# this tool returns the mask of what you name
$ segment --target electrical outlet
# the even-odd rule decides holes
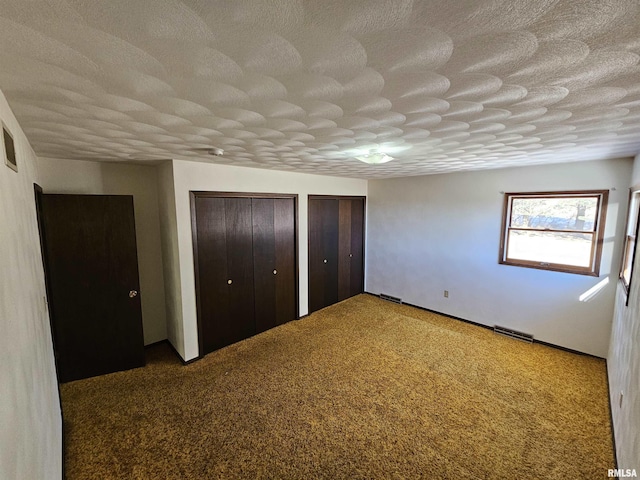
[[[444,290],[444,297],[447,298],[449,297],[449,293],[448,290]]]
[[[622,391],[620,391],[619,400],[619,406],[621,409],[623,400],[624,392]]]

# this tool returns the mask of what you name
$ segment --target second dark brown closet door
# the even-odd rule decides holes
[[[308,210],[309,214],[309,313],[313,312],[363,292],[363,281],[364,209],[365,201],[363,197],[313,197],[309,198]]]

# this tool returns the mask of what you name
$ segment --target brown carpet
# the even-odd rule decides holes
[[[605,367],[605,361],[501,337],[488,330],[406,306],[395,305],[364,294],[213,353],[188,366],[181,365],[167,345],[149,348],[147,367],[62,385],[66,433],[67,479],[215,479],[219,478],[340,479],[438,478],[443,479],[567,479],[607,478],[607,469],[614,468]]]

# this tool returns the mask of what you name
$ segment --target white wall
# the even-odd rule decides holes
[[[167,339],[163,273],[160,234],[156,172],[156,167],[71,160],[52,159],[38,159],[40,184],[46,193],[133,195],[134,208],[144,336],[145,345]]]
[[[4,146],[0,138],[0,287],[0,478],[8,480],[34,479],[39,480],[60,479],[62,474],[62,426],[50,328],[45,302],[44,279],[35,209],[34,182],[38,181],[36,157],[0,91],[0,117],[13,135],[17,153],[18,174],[4,165]]]
[[[627,298],[624,287],[618,282],[614,317],[607,365],[608,367],[612,412],[619,468],[640,470],[640,252],[635,258],[634,272],[629,299],[629,307],[625,306]],[[640,186],[640,154],[635,159],[632,180],[630,186]],[[622,404],[620,404],[620,392],[624,392]]]
[[[184,336],[184,346],[174,345],[187,361],[198,356],[197,326],[194,271],[189,192],[193,190],[264,193],[285,193],[298,194],[299,270],[299,285],[300,315],[306,315],[308,311],[308,270],[307,195],[314,194],[366,196],[367,192],[367,180],[352,179],[218,165],[173,160],[173,168],[180,271],[180,280],[182,295],[182,309]]]
[[[534,334],[536,339],[603,357],[607,354],[616,284],[621,252],[619,241],[623,231],[631,159],[615,160],[493,170],[396,179],[370,181],[368,207],[366,273],[367,291],[377,294],[381,292],[400,297],[406,302],[490,326],[495,324]],[[600,278],[503,265],[498,263],[503,201],[503,192],[606,189],[617,188],[610,192]],[[610,283],[589,301],[581,302],[579,296],[606,278]],[[443,291],[449,290],[449,298],[444,298]]]
[[[182,294],[178,237],[177,232],[176,207],[173,172],[173,163],[169,161],[157,167],[158,190],[160,221],[160,234],[162,246],[162,256],[163,274],[165,285],[165,301],[167,328],[167,338],[185,360],[183,316],[182,311]]]

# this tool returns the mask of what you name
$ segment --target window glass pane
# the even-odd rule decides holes
[[[592,243],[592,235],[579,233],[565,233],[523,230],[510,230],[507,256],[508,260],[524,260],[538,262],[553,263],[581,267],[589,267]]]
[[[626,248],[622,275],[625,285],[629,286],[630,281],[631,277],[632,266],[633,254],[635,247],[635,238],[630,236],[627,239],[627,243]]]
[[[640,192],[635,192],[632,197],[629,209],[627,224],[627,235],[635,235],[637,222],[639,205],[640,201]]]
[[[575,197],[557,198],[513,198],[511,212],[511,226],[516,227],[544,229],[590,231],[594,231],[597,212],[598,201],[597,197]]]

